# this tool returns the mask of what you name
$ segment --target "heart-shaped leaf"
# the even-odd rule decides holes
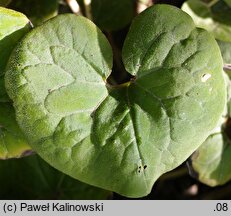
[[[204,28],[209,31],[212,32],[217,39],[228,42],[231,42],[231,9],[230,5],[225,2],[222,0],[216,1],[216,3],[211,5],[211,6],[206,5],[202,0],[189,0],[183,4],[182,9],[190,15],[193,19],[195,23],[198,27]]]
[[[13,159],[4,161],[0,161],[0,191],[1,189],[0,198],[1,200],[8,199],[60,199],[80,199],[84,200],[89,199],[91,200],[106,199],[112,194],[108,191],[106,191],[80,182],[56,170],[47,164],[46,162],[36,155],[31,156],[19,159]]]
[[[190,173],[198,178],[202,182],[210,186],[215,186],[224,184],[231,179],[231,142],[230,137],[231,121],[230,116],[231,118],[231,83],[228,76],[227,77],[228,99],[227,108],[224,115],[221,119],[221,123],[199,148],[191,157],[191,162],[189,165]]]
[[[117,192],[126,196],[133,197],[143,196],[149,193],[153,184],[159,176],[181,164],[206,138],[216,125],[225,106],[225,85],[222,70],[222,60],[219,49],[213,37],[204,30],[196,28],[191,18],[185,13],[174,7],[166,5],[156,5],[143,12],[134,20],[124,45],[123,56],[125,67],[134,77],[131,81],[116,87],[107,85],[106,80],[112,67],[112,55],[110,46],[105,37],[95,25],[85,18],[72,15],[61,15],[36,28],[29,33],[16,49],[9,62],[6,77],[6,87],[16,109],[18,122],[30,141],[33,147],[48,163],[62,171],[84,182]]]

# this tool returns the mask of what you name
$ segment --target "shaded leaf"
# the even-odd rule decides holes
[[[224,64],[231,64],[231,42],[228,42],[220,41],[219,40],[217,41],[220,48]]]
[[[1,192],[0,195],[0,199],[43,199],[70,199],[68,200],[77,199],[75,200],[81,199],[85,200],[88,199],[95,200],[102,199],[106,199],[110,196],[110,192],[93,187],[80,182],[56,170],[47,164],[44,160],[41,159],[36,155],[31,156],[19,159],[12,159],[4,161],[0,161],[0,188]]]
[[[198,178],[201,182],[210,186],[215,186],[224,184],[231,179],[231,142],[230,138],[231,136],[230,132],[231,126],[231,118],[230,120],[231,112],[231,85],[230,78],[226,75],[227,85],[227,107],[217,127],[213,132],[192,156],[191,159],[191,166],[189,166],[190,170],[191,170],[191,174],[197,173]]]
[[[123,48],[123,59],[126,68],[134,77],[131,81],[116,87],[111,87],[105,82],[110,73],[112,66],[112,55],[110,46],[102,32],[91,22],[83,17],[71,15],[61,15],[32,30],[17,48],[12,56],[7,71],[6,80],[7,89],[16,109],[18,122],[30,141],[31,145],[46,161],[62,171],[84,182],[117,192],[130,197],[138,197],[147,195],[151,190],[153,184],[159,176],[181,164],[206,138],[217,124],[225,105],[225,86],[222,70],[222,61],[218,47],[213,37],[204,30],[197,29],[188,15],[177,8],[165,5],[157,5],[150,8],[138,16],[134,21],[129,32]],[[10,64],[17,58],[19,64]]]
[[[26,140],[24,136],[19,128],[15,119],[15,113],[13,107],[11,103],[0,103],[0,114],[1,112],[0,119],[0,159],[16,158],[20,157],[25,156],[31,153],[31,149],[28,145]]]
[[[215,37],[216,38],[227,42],[231,42],[231,7],[222,0],[217,1],[217,2],[210,7],[200,0],[190,0],[183,4],[182,9],[186,12],[192,17],[194,21],[197,26],[205,29],[213,33]]]

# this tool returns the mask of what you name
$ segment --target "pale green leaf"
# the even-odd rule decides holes
[[[4,71],[9,57],[13,49],[21,38],[29,31],[30,27],[29,21],[26,16],[21,13],[15,11],[0,7],[0,21],[1,19],[0,28],[0,102],[10,101],[6,93],[4,83]]]
[[[23,14],[7,9],[0,7],[0,21],[1,19],[0,28],[0,159],[5,159],[24,156],[30,153],[31,149],[28,145],[26,140],[24,136],[19,128],[15,119],[15,112],[12,105],[9,101],[9,98],[5,91],[4,76],[5,68],[9,57],[13,49],[21,38],[28,32],[30,28],[29,21]]]
[[[138,197],[147,195],[151,190],[153,184],[159,176],[181,164],[206,138],[216,125],[224,108],[226,95],[224,78],[222,72],[222,59],[216,41],[205,30],[197,29],[188,15],[175,7],[164,5],[157,5],[150,8],[138,16],[134,21],[126,39],[123,51],[123,60],[128,71],[135,76],[131,81],[116,87],[112,87],[106,84],[106,79],[109,75],[112,67],[112,58],[111,49],[105,37],[96,26],[85,18],[72,15],[61,15],[36,28],[30,32],[16,49],[9,62],[6,77],[6,83],[7,89],[16,109],[18,122],[30,141],[34,149],[49,163],[58,169],[84,182],[131,197]],[[17,64],[12,64],[15,60],[19,60]]]

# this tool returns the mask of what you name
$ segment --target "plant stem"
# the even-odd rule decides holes
[[[70,8],[74,14],[78,14],[81,15],[82,14],[80,10],[80,7],[77,1],[75,0],[66,0],[67,3]]]
[[[223,69],[226,70],[231,70],[231,64],[224,64]]]
[[[208,2],[208,6],[211,7],[216,4],[219,0],[212,0],[209,4]]]
[[[137,10],[138,14],[145,10],[146,9],[153,4],[152,0],[138,0],[137,3]]]
[[[91,5],[91,0],[84,0],[84,2],[86,17],[91,20],[92,20]]]

